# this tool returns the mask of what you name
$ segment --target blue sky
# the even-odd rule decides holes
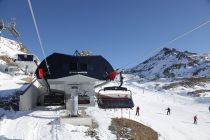
[[[210,19],[210,0],[31,0],[42,40],[46,54],[49,55],[54,52],[58,52],[62,53],[71,54],[76,50],[89,50],[95,54],[101,54],[116,68],[124,66],[131,67],[143,61],[151,56],[162,45],[168,41],[181,34]],[[27,1],[28,0],[0,0],[0,19],[8,20],[15,17],[17,24],[17,29],[21,35],[21,40],[31,52],[36,54],[41,60],[43,58],[35,30]],[[175,48],[179,50],[186,50],[199,53],[210,53],[210,23],[196,31],[166,47]]]

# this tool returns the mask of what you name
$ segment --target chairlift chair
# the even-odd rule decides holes
[[[111,87],[106,87],[100,90],[99,91],[97,95],[97,102],[99,107],[104,109],[108,109],[123,108],[133,108],[134,106],[134,104],[132,98],[132,92],[126,88],[124,87],[120,87],[115,86]]]

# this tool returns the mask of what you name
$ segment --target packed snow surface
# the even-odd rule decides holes
[[[58,116],[58,111],[59,107],[37,107],[36,109],[30,112],[19,112],[13,113],[15,112],[11,113],[5,112],[9,114],[7,116],[3,116],[1,120],[0,133],[0,138],[3,139],[11,139],[32,140],[59,140],[57,139],[67,140],[72,139],[70,140],[86,139],[90,139],[91,140],[91,138],[86,137],[84,132],[87,130],[87,127],[81,126],[80,127],[69,125],[59,125]]]
[[[17,92],[15,91],[23,91],[26,87],[27,89],[28,84],[25,84],[26,82],[20,79],[27,77],[28,76],[13,76],[3,73],[0,72],[0,97],[4,97],[6,96],[13,95]]]
[[[196,98],[191,98],[186,96],[182,96],[177,94],[169,93],[155,90],[151,88],[145,88],[144,91],[141,84],[132,82],[128,82],[124,85],[133,91],[133,98],[135,106],[133,109],[113,110],[107,109],[109,110],[99,109],[97,106],[93,107],[88,107],[86,111],[98,124],[98,128],[95,128],[101,140],[112,140],[117,138],[111,132],[108,128],[111,123],[111,118],[118,117],[123,117],[132,119],[144,124],[152,128],[159,133],[159,140],[209,140],[210,138],[209,129],[210,131],[210,113],[208,109],[209,104],[197,102]],[[58,107],[36,107],[33,111],[23,112],[17,112],[0,110],[1,121],[0,122],[0,138],[11,139],[37,140],[68,139],[82,140],[95,139],[85,135],[85,133],[88,129],[88,127],[80,126],[75,126],[68,124],[60,124],[58,119],[61,112]],[[193,124],[193,118],[194,114],[198,116],[198,125]],[[140,108],[140,116],[135,116],[135,109],[138,105]],[[166,115],[166,108],[171,107],[171,115]]]

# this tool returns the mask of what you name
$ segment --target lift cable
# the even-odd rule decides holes
[[[207,21],[203,23],[188,31],[183,33],[182,34],[167,42],[162,45],[161,47],[167,46],[171,44],[177,40],[182,38],[193,32],[198,29],[210,23],[210,20]]]
[[[47,62],[46,57],[44,50],[42,41],[40,35],[36,21],[33,10],[32,5],[30,0],[28,0],[28,3],[30,10],[32,16],[33,22],[35,26],[36,31],[38,38],[42,53],[43,53],[44,58],[48,72],[49,75],[50,73],[49,66]]]
[[[198,25],[192,29],[181,34],[177,36],[173,39],[165,43],[158,48],[154,50],[156,51],[152,51],[151,53],[148,54],[153,54],[159,50],[160,50],[165,47],[172,44],[173,43],[178,40],[184,37],[197,30],[206,25],[210,23],[210,20],[204,22],[203,23]],[[127,67],[132,64],[138,60],[139,60],[139,58],[134,61],[131,61],[125,65],[119,68],[119,69],[123,69]]]

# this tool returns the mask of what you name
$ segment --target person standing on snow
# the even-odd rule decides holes
[[[210,105],[208,109],[209,109],[209,113],[210,111]]]
[[[139,115],[139,113],[140,109],[139,106],[137,106],[136,111],[136,115],[140,116]]]
[[[197,118],[198,120],[197,115],[196,115],[192,118],[194,118],[194,124],[197,124]]]
[[[167,115],[171,115],[170,114],[171,109],[169,107],[165,110],[167,110]]]
[[[123,84],[123,80],[124,78],[122,74],[122,70],[120,73],[120,86],[119,86],[120,88]]]

